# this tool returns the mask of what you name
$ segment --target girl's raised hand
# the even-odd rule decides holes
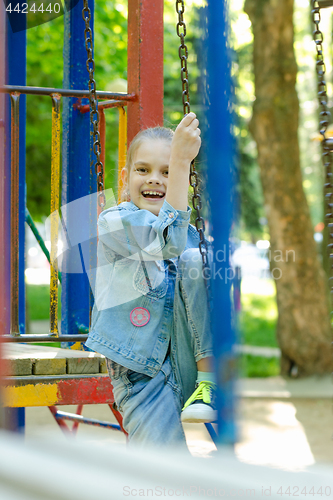
[[[201,140],[200,136],[201,132],[199,128],[199,122],[194,113],[190,112],[180,122],[175,131],[171,146],[171,158],[170,167],[172,163],[176,163],[178,168],[188,168],[191,162],[198,154],[201,144]]]

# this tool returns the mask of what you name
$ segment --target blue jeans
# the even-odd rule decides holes
[[[185,437],[180,418],[181,409],[184,403],[194,391],[197,374],[196,362],[205,357],[212,356],[212,347],[206,291],[202,274],[202,263],[199,249],[187,249],[178,260],[178,269],[173,261],[167,261],[168,293],[174,300],[166,303],[173,303],[173,314],[170,321],[171,335],[170,348],[160,371],[153,378],[141,373],[134,372],[107,358],[107,365],[112,384],[116,404],[123,417],[123,426],[128,433],[130,442],[142,445],[150,444],[159,445],[185,445]]]

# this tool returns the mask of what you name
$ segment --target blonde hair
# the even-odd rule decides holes
[[[130,172],[134,157],[137,150],[144,141],[149,140],[164,140],[171,143],[174,133],[172,129],[158,126],[159,127],[148,128],[141,131],[135,136],[130,145],[128,149],[126,160],[125,168],[127,171],[127,179],[129,179]],[[121,201],[128,201],[128,197],[127,186],[125,185],[121,194]]]

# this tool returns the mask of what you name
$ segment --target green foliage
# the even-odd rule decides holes
[[[249,126],[254,96],[254,88],[252,62],[252,42],[249,26],[245,29],[247,17],[242,11],[241,1],[230,5],[231,35],[230,43],[233,48],[233,71],[236,98],[235,105],[236,124],[234,128],[239,146],[237,188],[241,204],[241,238],[256,240],[264,236],[262,222],[264,218],[263,199],[259,170],[256,158],[256,147],[249,131]],[[298,87],[301,102],[300,119],[300,139],[305,191],[307,195],[314,224],[322,220],[322,177],[318,144],[308,140],[317,130],[316,99],[316,87],[310,28],[307,5],[295,2],[295,48],[299,66]],[[127,70],[127,0],[101,0],[95,3],[95,51],[97,88],[105,90],[118,90],[126,88]],[[27,160],[27,204],[35,220],[40,220],[49,214],[50,194],[51,124],[51,106],[49,97],[27,96],[27,134],[26,138]],[[27,30],[27,84],[33,86],[62,87],[63,67],[63,16],[49,22]],[[178,53],[179,39],[176,33],[177,16],[173,0],[164,0],[164,81],[165,85],[164,124],[174,128],[182,117],[180,66]],[[189,71],[191,107],[198,115],[202,124],[205,119],[205,111],[200,95],[200,63],[204,58],[200,47],[202,10],[195,1],[186,7],[187,36],[186,41],[189,51]],[[115,187],[117,174],[118,110],[112,109],[105,112],[107,125],[105,174],[106,188]],[[202,155],[198,162],[198,170],[204,173],[205,161]]]
[[[94,31],[96,80],[98,89],[119,92],[127,92],[127,1],[121,0],[102,0],[95,3],[95,16]],[[117,191],[118,167],[118,109],[105,109],[106,128],[105,188],[113,188],[115,194]]]
[[[62,87],[63,59],[62,55],[63,37],[63,17],[59,17],[49,22],[27,30],[27,85],[32,86],[58,87]]]
[[[127,67],[127,0],[101,0],[95,3],[95,77],[98,89],[114,91],[126,91]],[[51,102],[48,97],[28,96],[27,103],[27,135],[26,139],[27,161],[27,204],[34,220],[39,221],[50,212],[50,196],[51,129]],[[27,84],[33,86],[62,87],[63,63],[63,16],[48,23],[27,30]],[[179,40],[176,33],[176,14],[173,1],[167,0],[165,6],[165,125],[174,127],[182,117],[182,109],[180,71],[180,63],[178,55]],[[105,182],[106,188],[116,188],[118,163],[118,110],[110,109],[105,111],[106,121],[106,145]],[[193,26],[189,29],[187,43],[190,51],[191,77],[190,91],[193,103],[195,103],[196,78],[198,73],[196,65],[196,55],[193,49],[194,32],[195,28],[192,24],[192,17],[197,14],[194,8],[187,11],[187,23]]]
[[[40,221],[43,215],[48,215],[50,211],[50,174],[51,152],[51,99],[46,97],[27,95],[26,156],[27,205],[34,219]],[[63,60],[62,56],[63,34],[63,17],[59,17],[50,22],[27,30],[27,85],[42,87],[62,87]]]
[[[171,126],[171,128],[177,125],[183,116],[182,93],[182,85],[180,77],[180,62],[178,50],[180,44],[180,40],[176,32],[176,25],[178,18],[175,8],[175,2],[171,0],[164,1],[164,111],[165,115],[164,118],[165,126]],[[200,114],[201,109],[198,109],[199,102],[198,89],[198,79],[200,72],[198,65],[198,56],[199,46],[197,42],[201,35],[200,26],[200,15],[201,9],[193,7],[187,8],[184,15],[187,28],[186,39],[189,54],[188,58],[189,86],[191,109],[198,114],[199,119],[201,119]]]
[[[94,34],[95,52],[95,63],[96,79],[99,89],[114,91],[113,82],[117,79],[122,79],[126,80],[127,76],[127,2],[116,0],[104,0],[95,2],[95,30]]]
[[[44,320],[49,318],[50,303],[50,287],[47,285],[26,285],[26,292],[29,321],[33,321],[40,320]],[[59,319],[61,316],[61,303],[59,299],[59,308],[58,313]],[[61,287],[59,284],[59,298],[61,295]]]
[[[254,83],[252,53],[252,37],[245,36],[246,17],[241,11],[236,9],[231,4],[230,9],[231,35],[232,57],[233,61],[232,71],[235,87],[235,111],[236,121],[234,130],[237,141],[239,154],[237,163],[238,173],[238,182],[236,187],[240,201],[240,226],[242,238],[254,241],[263,237],[263,227],[262,220],[264,219],[263,198],[259,167],[257,161],[257,152],[255,143],[250,133],[250,120],[252,113],[252,106],[254,99]]]
[[[275,296],[260,296],[253,294],[242,295],[242,308],[239,319],[239,328],[241,343],[248,345],[270,347],[278,347],[276,339],[276,335],[277,309]]]
[[[299,0],[294,2],[294,48],[298,66],[297,85],[297,91],[300,103],[299,122],[299,142],[304,191],[309,205],[311,217],[314,225],[323,220],[323,171],[321,163],[319,142],[313,140],[318,134],[319,123],[317,99],[317,85],[315,71],[315,47],[312,37],[312,26],[310,13],[311,7],[310,3]],[[263,212],[263,201],[258,170],[253,163],[253,169],[244,162],[243,152],[250,153],[250,161],[256,162],[256,148],[249,135],[249,123],[254,95],[253,86],[251,23],[242,10],[244,2],[232,2],[230,7],[233,36],[232,45],[236,50],[236,64],[234,68],[239,84],[237,88],[238,96],[237,102],[238,108],[237,114],[240,118],[238,134],[240,136],[241,166],[240,174],[242,178],[240,184],[241,195],[245,202],[242,206],[246,208],[249,202],[250,211],[242,211],[243,228],[247,230],[252,227],[257,217],[256,213],[259,208],[259,214]],[[332,93],[331,77],[332,69],[330,50],[332,37],[330,12],[326,9],[322,14],[321,27],[324,33],[324,56],[326,61],[328,94]],[[255,176],[254,186],[256,191],[255,200],[259,192],[257,209],[251,201],[251,187],[245,192],[248,176],[245,170]],[[261,12],[262,7],[266,0],[251,2],[251,6]],[[246,26],[245,18],[247,18],[248,26]],[[248,216],[252,219],[247,220]]]
[[[239,181],[237,188],[239,193],[241,204],[241,226],[242,230],[250,234],[252,240],[260,239],[263,233],[263,227],[260,223],[260,219],[264,218],[262,185],[261,184],[259,167],[257,161],[255,144],[249,131],[249,120],[247,110],[249,103],[249,96],[245,89],[245,79],[250,76],[250,71],[247,71],[249,51],[250,47],[247,45],[237,52],[238,67],[242,68],[238,74],[236,96],[236,107],[237,121],[236,132],[238,141],[239,155],[238,159]]]
[[[51,101],[49,97],[27,96],[27,129],[26,142],[27,160],[26,164],[27,174],[27,205],[35,221],[39,221],[50,213],[50,174],[51,152]],[[127,3],[123,0],[104,0],[95,3],[95,41],[96,79],[98,88],[104,90],[124,91],[125,89],[113,88],[126,81],[127,75]],[[33,86],[62,87],[63,71],[63,16],[48,23],[27,30],[27,84]],[[115,181],[117,177],[118,114],[116,109],[106,110],[106,147],[105,180],[106,188],[115,187]]]
[[[280,366],[278,358],[266,358],[257,356],[247,355],[241,355],[239,362],[239,373],[241,377],[266,377],[275,376],[279,375],[280,371]]]
[[[33,343],[32,345],[40,346],[49,347],[61,348],[61,342],[48,342],[46,343]]]
[[[277,347],[276,334],[277,309],[275,296],[261,296],[253,294],[242,294],[242,309],[239,318],[239,331],[241,344],[264,347]],[[272,357],[272,358],[244,354],[239,357],[239,374],[243,377],[260,377],[277,376],[280,372],[280,365],[279,358]]]
[[[321,149],[319,141],[314,139],[319,136],[319,113],[317,101],[317,79],[315,69],[315,57],[316,51],[312,36],[313,28],[310,15],[311,7],[310,3],[297,1],[295,5],[294,13],[295,51],[298,66],[297,85],[297,91],[300,103],[299,118],[299,135],[300,155],[303,179],[303,188],[309,205],[311,218],[314,226],[323,220],[323,192],[324,176],[321,158]],[[332,57],[331,53],[332,41],[332,19],[329,9],[324,9],[322,15],[321,28],[324,34],[323,50],[327,73],[325,78],[328,88],[328,95],[332,95]]]
[[[209,219],[209,201],[206,190],[206,168],[205,145],[206,109],[204,99],[203,78],[205,70],[205,59],[203,47],[204,33],[203,21],[205,17],[203,7],[192,4],[186,7],[184,17],[186,25],[186,45],[188,49],[188,61],[189,91],[191,111],[196,113],[200,122],[200,127],[203,132],[202,135],[203,143],[198,156],[195,161],[196,170],[199,174],[198,185],[201,198],[203,202],[201,213],[205,219]],[[176,27],[178,16],[175,10],[175,0],[166,0],[164,6],[164,125],[174,129],[183,117],[182,87],[181,78],[181,64],[179,56],[180,39],[177,34]],[[192,201],[193,189],[189,188],[188,205],[193,208]],[[196,217],[196,211],[192,210],[190,222],[194,225]]]

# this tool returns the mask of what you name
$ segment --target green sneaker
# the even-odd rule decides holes
[[[206,381],[202,381],[191,396],[186,402],[182,410],[181,417],[181,422],[196,423],[205,423],[217,421],[217,413],[214,402],[216,385],[214,383]]]

